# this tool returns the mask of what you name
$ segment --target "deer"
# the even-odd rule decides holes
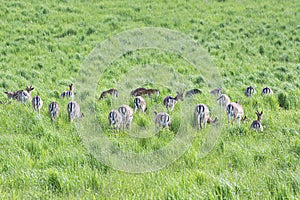
[[[80,115],[80,107],[78,103],[74,101],[70,101],[67,106],[68,116],[69,119],[71,123],[75,120],[73,119],[78,119],[84,117],[84,115],[82,112]]]
[[[251,86],[250,86],[246,88],[245,93],[244,91],[245,96],[249,97],[255,94],[256,94],[256,90]]]
[[[74,96],[74,85],[71,83],[69,86],[69,90],[67,91],[62,92],[61,97],[61,98],[65,98],[65,97],[69,98],[73,98]]]
[[[221,94],[221,95],[217,100],[219,103],[221,107],[222,108],[226,108],[227,105],[231,102],[229,97],[225,94]]]
[[[119,132],[122,126],[122,117],[118,110],[116,110],[112,109],[109,114],[108,116],[109,124],[111,128],[111,129],[115,129],[118,133]]]
[[[199,126],[199,130],[203,128],[206,128],[206,124],[208,123],[215,124],[217,123],[217,119],[216,117],[213,121],[211,118],[209,114],[209,110],[207,106],[204,104],[197,104],[195,108],[194,113],[195,124]],[[202,126],[203,123],[203,127]]]
[[[136,112],[138,110],[143,112],[143,113],[147,110],[146,103],[145,99],[143,97],[139,96],[137,96],[136,98],[135,96],[134,103],[134,112]]]
[[[21,90],[19,90],[15,92],[5,92],[3,93],[7,94],[8,99],[14,99],[23,103],[24,103],[28,100],[31,100],[31,93],[34,88],[33,89],[32,84],[29,88],[27,85],[26,90],[27,91]]]
[[[231,120],[233,125],[236,119],[237,121],[238,119],[238,123],[240,126],[240,121],[244,121],[243,122],[246,120],[246,116],[244,116],[244,111],[241,105],[237,102],[232,102],[228,104],[226,108],[228,117],[228,123],[229,125]]]
[[[263,87],[262,94],[263,95],[273,95],[273,92],[271,88],[267,87],[265,87],[264,89]]]
[[[113,88],[102,92],[98,100],[104,99],[107,95],[110,95],[114,97],[114,98],[118,98],[119,94],[118,90]]]
[[[38,111],[39,114],[40,112],[40,111],[43,105],[43,102],[40,96],[35,96],[32,100],[32,105],[34,110],[37,111]]]
[[[187,91],[185,95],[186,99],[187,98],[191,97],[197,94],[202,94],[202,91],[198,89],[192,89],[188,91]]]
[[[210,91],[211,96],[212,95],[221,96],[221,93],[222,89],[221,88],[217,88]]]
[[[121,114],[123,127],[123,131],[128,128],[129,129],[131,129],[131,125],[133,118],[133,112],[132,108],[127,105],[122,105],[118,108],[118,112]]]
[[[251,129],[253,129],[258,130],[262,132],[263,131],[263,127],[261,123],[263,112],[263,111],[260,112],[256,111],[257,119],[258,120],[254,120],[251,125],[250,128]]]
[[[150,89],[142,88],[138,88],[136,89],[131,91],[131,96],[140,96],[145,95],[149,96],[154,95],[154,94],[159,95],[160,93],[158,89]]]
[[[58,116],[60,111],[60,107],[59,107],[58,103],[54,102],[51,102],[49,105],[48,109],[49,111],[50,117],[52,122],[55,121],[55,120]]]
[[[183,92],[177,92],[177,94],[174,98],[170,96],[166,96],[163,101],[163,103],[169,112],[169,108],[171,112],[172,110],[173,112],[174,107],[178,100],[184,101],[183,100]]]
[[[158,112],[154,111],[155,117],[155,124],[156,134],[161,126],[162,128],[166,127],[168,130],[170,127],[171,120],[169,115],[170,114],[168,114],[164,112],[156,113]]]

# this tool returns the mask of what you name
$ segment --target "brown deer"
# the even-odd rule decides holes
[[[213,120],[210,118],[209,111],[208,107],[204,104],[199,104],[195,106],[194,114],[195,124],[199,126],[199,129],[202,129],[202,123],[204,128],[206,127],[206,123],[216,124],[217,122],[217,118],[216,118]]]
[[[32,105],[34,110],[37,111],[38,111],[39,114],[40,112],[40,111],[43,105],[43,102],[40,96],[35,96],[32,100]]]
[[[235,102],[232,102],[228,104],[226,108],[228,117],[228,125],[232,119],[232,124],[236,121],[234,120],[238,120],[238,124],[240,125],[240,121],[244,121],[246,120],[246,116],[244,116],[244,111],[242,107],[239,103]]]
[[[51,102],[48,109],[49,111],[50,116],[51,120],[52,121],[53,121],[58,117],[60,110],[60,109],[59,105],[55,102]]]
[[[201,90],[197,89],[192,89],[188,91],[187,91],[185,95],[186,99],[187,98],[191,97],[197,94],[201,94],[203,92]]]
[[[122,126],[122,117],[118,110],[113,110],[115,109],[111,110],[108,116],[109,123],[111,127],[111,129],[115,129],[118,133],[119,132]]]
[[[255,91],[254,87],[250,86],[248,87],[247,87],[244,93],[247,97],[249,97],[255,94],[256,94],[256,89]]]
[[[265,87],[264,89],[263,87],[262,94],[263,95],[273,95],[273,92],[271,88],[267,87]]]
[[[166,96],[163,101],[163,103],[169,112],[169,110],[170,108],[170,111],[173,111],[174,107],[178,100],[182,100],[183,102],[183,92],[177,92],[177,94],[174,98],[170,96]]]
[[[84,115],[82,112],[80,115],[80,107],[78,103],[74,101],[70,101],[67,106],[68,116],[71,123],[72,121],[73,123],[74,119],[82,118]]]
[[[158,89],[150,89],[142,88],[138,88],[136,89],[131,91],[131,96],[140,96],[145,95],[149,96],[153,95],[157,94],[155,95],[159,95],[160,93]]]
[[[156,115],[155,118],[155,122],[156,134],[161,126],[162,128],[166,127],[168,130],[170,127],[171,120],[169,115],[170,114],[168,114],[164,112],[157,113],[155,110],[154,114]]]
[[[143,97],[139,96],[137,96],[134,100],[134,112],[136,112],[138,110],[143,112],[143,113],[147,110],[146,103],[145,99]]]
[[[72,84],[69,85],[69,90],[67,91],[62,92],[61,97],[61,98],[65,98],[65,97],[69,98],[73,98],[74,96],[74,85]]]
[[[27,85],[26,90],[27,91],[21,90],[19,90],[15,92],[4,92],[6,95],[7,93],[8,99],[13,99],[23,102],[21,103],[25,103],[28,99],[30,102],[31,98],[31,92],[34,88],[32,86],[28,87]]]
[[[222,94],[217,100],[220,104],[221,108],[226,108],[226,106],[230,103],[230,99],[226,94]]]
[[[133,112],[132,108],[127,105],[122,105],[118,108],[118,112],[121,114],[123,126],[123,132],[126,128],[131,129],[131,125],[133,118]]]
[[[254,120],[251,125],[250,128],[251,129],[253,129],[258,130],[262,132],[263,131],[263,127],[261,123],[263,112],[263,111],[260,112],[256,111],[257,119],[258,120]]]
[[[108,89],[110,90],[103,91],[100,96],[98,100],[104,99],[107,95],[110,95],[116,98],[118,98],[119,94],[118,90],[116,89]]]

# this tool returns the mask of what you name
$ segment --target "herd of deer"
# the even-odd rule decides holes
[[[39,113],[43,105],[42,97],[38,96],[33,96],[35,97],[31,98],[31,93],[34,89],[32,86],[28,87],[27,85],[26,90],[19,90],[15,92],[5,92],[3,93],[7,94],[8,99],[14,99],[23,103],[24,103],[31,100],[33,109]],[[67,106],[68,116],[71,122],[72,122],[77,118],[83,117],[83,112],[81,115],[80,111],[80,107],[78,103],[73,100],[69,102]],[[51,120],[54,121],[58,116],[60,111],[60,107],[57,102],[51,102],[48,108]],[[67,91],[62,92],[61,97],[61,98],[65,98],[65,97],[69,98],[73,98],[74,96],[74,88],[73,84],[69,84],[69,90]]]
[[[146,100],[142,97],[145,96],[160,95],[159,90],[155,89],[138,88],[130,92],[130,96],[134,96],[134,109],[127,105],[122,105],[117,109],[113,109],[109,112],[108,117],[109,124],[111,128],[120,131],[123,127],[123,130],[130,129],[133,118],[133,114],[137,111],[145,113],[147,109]],[[222,108],[226,110],[228,120],[228,124],[233,123],[237,120],[239,124],[246,119],[242,105],[237,102],[231,102],[229,97],[225,94],[220,93],[222,89],[218,88],[210,91],[210,94],[218,96],[217,100]],[[155,125],[156,133],[161,128],[169,128],[171,120],[170,115],[167,113],[173,111],[176,104],[179,100],[183,101],[183,92],[177,92],[176,97],[168,96],[164,98],[163,103],[168,112],[162,112],[158,113],[155,111]],[[39,113],[43,105],[43,102],[40,96],[35,96],[31,99],[31,93],[34,88],[31,86],[26,88],[26,90],[19,90],[15,92],[6,92],[8,99],[14,99],[24,103],[29,100],[31,100],[33,109]],[[217,122],[217,118],[212,120],[209,113],[209,108],[204,104],[197,104],[194,110],[194,120],[199,129],[205,128],[207,123],[216,124]],[[68,117],[71,122],[78,118],[82,118],[84,115],[80,111],[80,107],[78,103],[71,99],[67,106]],[[60,111],[60,108],[57,102],[50,102],[48,109],[50,116],[52,122],[57,118]],[[253,121],[250,127],[252,129],[263,131],[263,127],[261,123],[263,111],[260,112],[256,111],[257,119]],[[99,100],[104,99],[108,94],[118,99],[119,93],[117,89],[110,89],[101,93]],[[73,84],[69,84],[69,90],[61,93],[61,98],[74,98],[74,88]],[[245,95],[249,97],[257,93],[256,91],[251,85],[245,89]],[[190,97],[194,95],[203,93],[198,89],[193,89],[186,92],[185,97]],[[272,95],[273,92],[268,86],[262,89],[262,95]]]

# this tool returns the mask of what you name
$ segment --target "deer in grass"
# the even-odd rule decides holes
[[[240,121],[244,121],[243,122],[246,120],[246,116],[244,116],[244,111],[241,105],[237,102],[232,102],[228,104],[226,108],[228,117],[228,123],[229,125],[230,121],[232,121],[232,125],[236,120],[238,120],[238,124],[240,125]]]
[[[273,95],[273,92],[271,88],[267,87],[265,87],[264,89],[263,87],[262,94],[263,95]]]
[[[111,128],[111,129],[115,129],[118,133],[119,132],[122,126],[122,117],[118,110],[116,110],[112,109],[109,114],[108,116],[109,124]]]
[[[263,127],[261,123],[263,112],[263,111],[260,112],[256,111],[257,119],[258,120],[254,120],[251,125],[250,128],[251,129],[253,129],[258,130],[262,132],[263,131]]]
[[[118,111],[120,114],[122,118],[123,130],[123,131],[128,128],[129,129],[131,129],[131,125],[133,118],[133,112],[132,108],[127,105],[121,105],[118,109]]]
[[[36,96],[32,99],[32,103],[33,109],[39,113],[40,113],[40,111],[43,105],[43,102],[40,96]]]
[[[217,88],[212,90],[211,89],[210,94],[218,96],[221,96],[221,93],[222,89],[221,88]]]
[[[187,98],[191,97],[197,94],[201,94],[203,92],[201,90],[197,89],[192,89],[188,91],[187,91],[185,95],[186,99]]]
[[[72,122],[76,119],[78,119],[84,117],[84,114],[82,113],[80,113],[80,107],[78,103],[74,101],[70,101],[67,106],[68,115],[70,122]]]
[[[219,103],[221,107],[222,108],[226,108],[227,105],[231,102],[229,97],[225,94],[221,94],[221,95],[217,100]]]
[[[205,128],[207,123],[216,124],[217,122],[217,118],[216,118],[213,120],[210,118],[209,111],[208,107],[204,104],[199,104],[195,106],[194,114],[195,124],[199,126],[199,130],[203,128],[204,127]],[[203,123],[203,127],[202,126]]]
[[[138,88],[136,89],[131,91],[131,96],[140,96],[144,95],[151,96],[156,94],[157,95],[161,94],[160,93],[158,89],[150,89],[142,88]]]
[[[74,85],[72,84],[69,85],[69,90],[67,91],[62,92],[61,97],[61,98],[65,98],[65,97],[69,98],[73,98],[74,96]]]
[[[3,93],[7,94],[8,99],[14,99],[19,101],[23,103],[25,103],[28,99],[30,102],[31,98],[31,93],[34,88],[32,86],[28,87],[27,85],[26,90],[27,91],[21,90],[19,90],[15,92],[5,92]]]
[[[256,94],[256,89],[255,91],[254,87],[250,86],[248,87],[247,87],[244,93],[247,97],[249,97],[255,94]]]
[[[156,134],[161,126],[162,128],[166,127],[168,130],[170,127],[171,120],[169,114],[168,114],[164,112],[157,113],[156,111],[154,112],[155,116],[155,124]]]
[[[143,113],[147,110],[146,103],[145,99],[143,97],[139,96],[137,96],[136,98],[135,96],[134,103],[134,112],[136,112],[138,110],[143,112]]]
[[[58,116],[60,111],[60,107],[59,107],[58,103],[54,102],[51,102],[48,108],[51,120],[51,121],[55,121],[55,120]]]
[[[100,96],[98,100],[104,99],[107,95],[110,95],[114,97],[114,98],[118,98],[119,94],[118,90],[116,89],[108,89],[110,90],[103,91]]]
[[[177,100],[182,100],[183,102],[183,92],[177,92],[177,94],[174,98],[170,96],[166,96],[163,101],[163,103],[169,112],[169,110],[172,111],[173,111],[175,104],[179,101]]]

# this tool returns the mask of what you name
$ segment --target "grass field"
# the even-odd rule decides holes
[[[0,102],[0,199],[185,199],[300,199],[300,193],[300,108],[300,5],[299,1],[238,1],[234,0],[214,1],[210,0],[196,1],[76,1],[66,0],[46,2],[47,1],[3,1],[0,6]],[[84,144],[84,132],[78,131],[76,124],[69,124],[66,108],[69,99],[60,99],[60,94],[79,79],[78,74],[91,53],[100,43],[125,31],[147,27],[159,27],[180,32],[198,43],[210,56],[222,79],[224,93],[228,94],[233,101],[240,101],[244,108],[248,121],[240,126],[224,125],[213,149],[205,156],[198,156],[212,127],[208,125],[205,130],[198,131],[187,121],[187,131],[194,138],[190,147],[183,155],[171,164],[160,170],[149,173],[129,173],[115,169],[104,163]],[[136,138],[129,134],[137,134],[138,127],[147,127],[146,135],[153,135],[152,131],[154,118],[153,109],[163,110],[162,101],[165,95],[176,95],[175,88],[184,89],[200,88],[203,93],[191,101],[192,109],[196,103],[206,103],[211,108],[213,116],[218,114],[214,99],[209,94],[210,87],[203,74],[199,73],[192,64],[179,55],[155,49],[141,49],[124,55],[110,63],[109,67],[101,75],[97,83],[95,102],[96,119],[101,125],[103,132],[116,148],[136,153],[145,153],[157,150],[167,145],[175,138],[180,126],[180,115],[186,107],[188,100],[178,103],[172,116],[173,122],[169,131],[165,130],[150,138]],[[168,72],[176,79],[175,83],[168,82],[164,85],[157,85],[155,81],[144,83],[145,87],[158,87],[162,95],[147,101],[149,109],[146,115],[136,114],[133,121],[133,133],[110,134],[107,118],[110,108],[121,104],[120,99],[113,102],[108,98],[102,101],[96,101],[102,91],[113,87],[134,89],[121,84],[136,76],[134,71],[141,66],[147,66],[155,70],[166,70],[158,76],[160,80],[169,79]],[[31,96],[40,95],[45,102],[40,115],[34,112],[29,102],[24,105],[16,101],[8,101],[4,92],[22,89],[31,84],[35,87]],[[252,120],[256,119],[255,111],[263,109],[264,114],[262,123],[265,129],[262,133],[248,130]],[[57,121],[52,124],[48,115],[48,106],[51,101],[57,101],[61,106],[61,112]],[[244,97],[244,91],[249,84],[256,88],[257,94],[250,98]],[[261,96],[261,89],[266,86],[270,86],[274,92],[273,96]],[[132,105],[132,99],[128,98],[126,104]],[[225,112],[220,120],[227,121]]]

